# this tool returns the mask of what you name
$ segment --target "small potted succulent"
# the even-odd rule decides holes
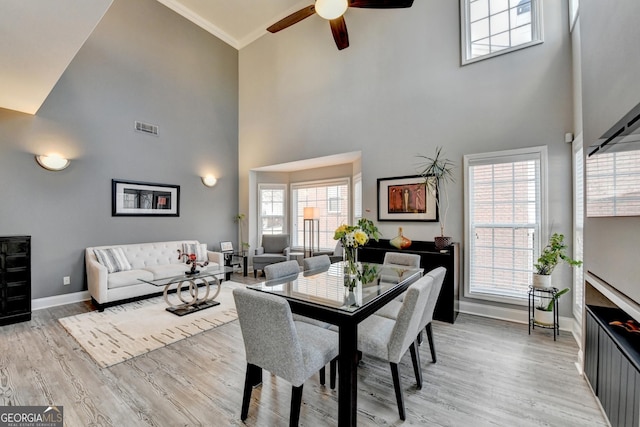
[[[574,260],[566,254],[567,246],[564,242],[564,234],[554,233],[550,238],[548,243],[542,251],[534,266],[533,283],[533,287],[543,289],[552,287],[551,279],[551,275],[557,265],[563,261],[572,266],[580,266],[583,261]]]

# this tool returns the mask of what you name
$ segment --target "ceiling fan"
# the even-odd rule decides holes
[[[349,46],[349,39],[345,21],[343,16],[348,7],[380,9],[403,8],[408,8],[412,6],[414,0],[315,0],[315,4],[306,7],[298,11],[293,13],[267,28],[268,32],[275,33],[284,29],[316,13],[323,18],[329,20],[332,33],[339,51]]]

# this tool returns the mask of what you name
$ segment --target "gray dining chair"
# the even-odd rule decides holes
[[[326,364],[337,358],[339,349],[338,333],[306,323],[294,321],[287,300],[279,296],[243,288],[234,288],[233,294],[246,352],[247,365],[241,413],[241,420],[247,420],[253,386],[261,382],[261,370],[264,369],[292,384],[292,394],[289,426],[298,426],[304,382],[320,370],[321,381],[324,385],[324,373]]]
[[[417,348],[417,337],[420,331],[420,323],[422,319],[424,309],[433,286],[433,278],[429,276],[424,276],[409,286],[396,320],[374,314],[360,323],[358,330],[358,349],[365,354],[388,361],[390,365],[400,419],[406,420],[403,396],[398,367],[401,360],[406,351],[410,350],[418,390],[422,388],[422,372],[420,364],[419,352]]]
[[[424,309],[420,324],[419,333],[417,338],[420,345],[422,342],[422,330],[426,330],[433,363],[437,362],[432,328],[433,314],[439,297],[446,273],[446,268],[442,267],[437,267],[424,275],[433,278],[433,287],[430,293]],[[392,319],[396,319],[400,310],[402,303],[396,300],[392,300],[374,314]]]
[[[316,270],[325,270],[329,268],[331,264],[331,261],[329,256],[325,254],[319,255],[303,259],[303,271]]]
[[[386,252],[384,257],[383,264],[391,264],[405,266],[415,268],[420,268],[421,256],[417,254],[406,253],[396,252]]]
[[[294,260],[289,260],[291,261],[287,261],[266,265],[263,269],[266,281],[287,277],[290,276],[296,278],[300,271],[298,262]]]

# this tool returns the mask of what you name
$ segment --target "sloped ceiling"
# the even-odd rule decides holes
[[[0,14],[0,107],[31,114],[36,113],[67,67],[111,5],[114,0],[2,0]],[[289,14],[313,3],[313,0],[156,0],[237,49],[241,49],[266,33],[266,28]]]
[[[2,0],[2,8],[0,15],[0,107],[32,114],[36,113],[62,74],[114,0],[94,0],[88,1],[66,0]]]

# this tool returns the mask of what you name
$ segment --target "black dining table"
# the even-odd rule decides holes
[[[358,355],[357,344],[358,324],[405,291],[409,285],[422,276],[423,269],[396,265],[388,265],[367,263],[365,269],[373,272],[367,276],[367,282],[356,281],[357,285],[351,289],[344,284],[352,281],[345,278],[343,262],[338,262],[323,270],[302,272],[296,275],[248,286],[249,288],[282,296],[288,300],[292,312],[335,325],[339,330],[338,426],[357,426],[357,373]]]

